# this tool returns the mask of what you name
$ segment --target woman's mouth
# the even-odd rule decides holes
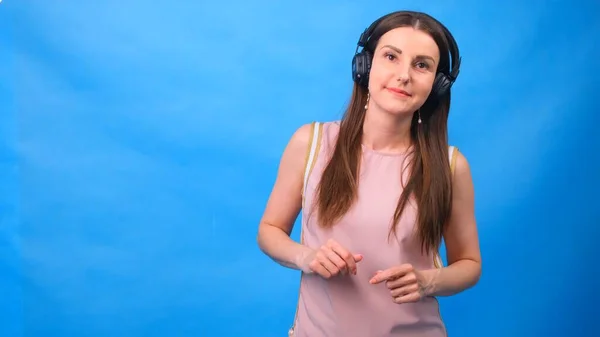
[[[391,88],[389,87],[386,89],[398,96],[405,97],[410,97],[413,96],[406,91],[398,88]]]

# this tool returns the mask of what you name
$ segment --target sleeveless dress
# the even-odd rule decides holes
[[[313,123],[313,137],[310,143],[305,174],[301,227],[302,243],[313,248],[320,247],[332,238],[353,253],[363,255],[363,260],[357,263],[357,275],[337,276],[327,280],[316,274],[301,274],[300,288],[295,321],[288,336],[301,337],[441,337],[446,336],[445,326],[440,315],[437,298],[427,297],[416,303],[395,304],[384,282],[374,285],[368,282],[378,270],[383,270],[409,262],[417,269],[428,269],[441,267],[441,260],[438,255],[421,255],[418,241],[414,234],[416,211],[410,204],[405,210],[397,228],[397,236],[388,239],[388,233],[395,209],[402,190],[401,177],[402,167],[408,163],[403,154],[382,154],[363,147],[358,199],[346,215],[332,228],[327,230],[320,228],[317,222],[318,212],[312,207],[315,197],[315,190],[325,167],[333,151],[339,127],[339,122]],[[455,151],[451,146],[449,154],[453,163]]]

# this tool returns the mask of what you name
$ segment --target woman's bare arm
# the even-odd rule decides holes
[[[467,159],[459,152],[457,156],[455,172],[453,179],[453,202],[451,218],[444,236],[447,254],[448,266],[441,269],[436,269],[428,271],[431,277],[431,295],[438,296],[450,296],[463,291],[475,285],[479,280],[481,273],[482,265],[474,206],[474,191],[470,168]]]
[[[294,241],[290,237],[294,223],[301,209],[304,168],[305,169],[309,141],[311,134],[311,124],[306,124],[297,129],[286,146],[279,164],[278,173],[258,229],[257,241],[260,249],[273,260],[284,266],[295,269],[302,269],[302,263],[312,250]]]

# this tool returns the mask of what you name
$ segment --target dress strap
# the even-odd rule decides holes
[[[458,153],[458,148],[454,146],[449,146],[449,157],[451,172],[453,175],[454,171],[456,162],[456,158]]]
[[[322,134],[323,124],[319,122],[313,122],[311,125],[311,136],[309,140],[309,144],[306,157],[306,162],[304,172],[303,186],[302,193],[302,203],[304,207],[304,199],[306,188],[310,174],[314,166],[319,152]]]

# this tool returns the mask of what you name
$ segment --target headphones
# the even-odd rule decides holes
[[[400,13],[410,13],[414,14],[425,15],[440,25],[448,42],[452,61],[452,65],[450,73],[446,73],[442,71],[438,72],[434,81],[430,97],[438,99],[447,94],[458,76],[461,60],[457,44],[453,36],[445,26],[435,19],[425,14],[405,11],[403,12],[396,12],[388,14],[378,19],[369,26],[361,35],[358,42],[355,54],[352,60],[352,77],[355,82],[364,88],[368,88],[369,76],[373,54],[365,48],[370,37],[381,21],[392,15]],[[358,52],[359,47],[362,47],[362,51]]]

